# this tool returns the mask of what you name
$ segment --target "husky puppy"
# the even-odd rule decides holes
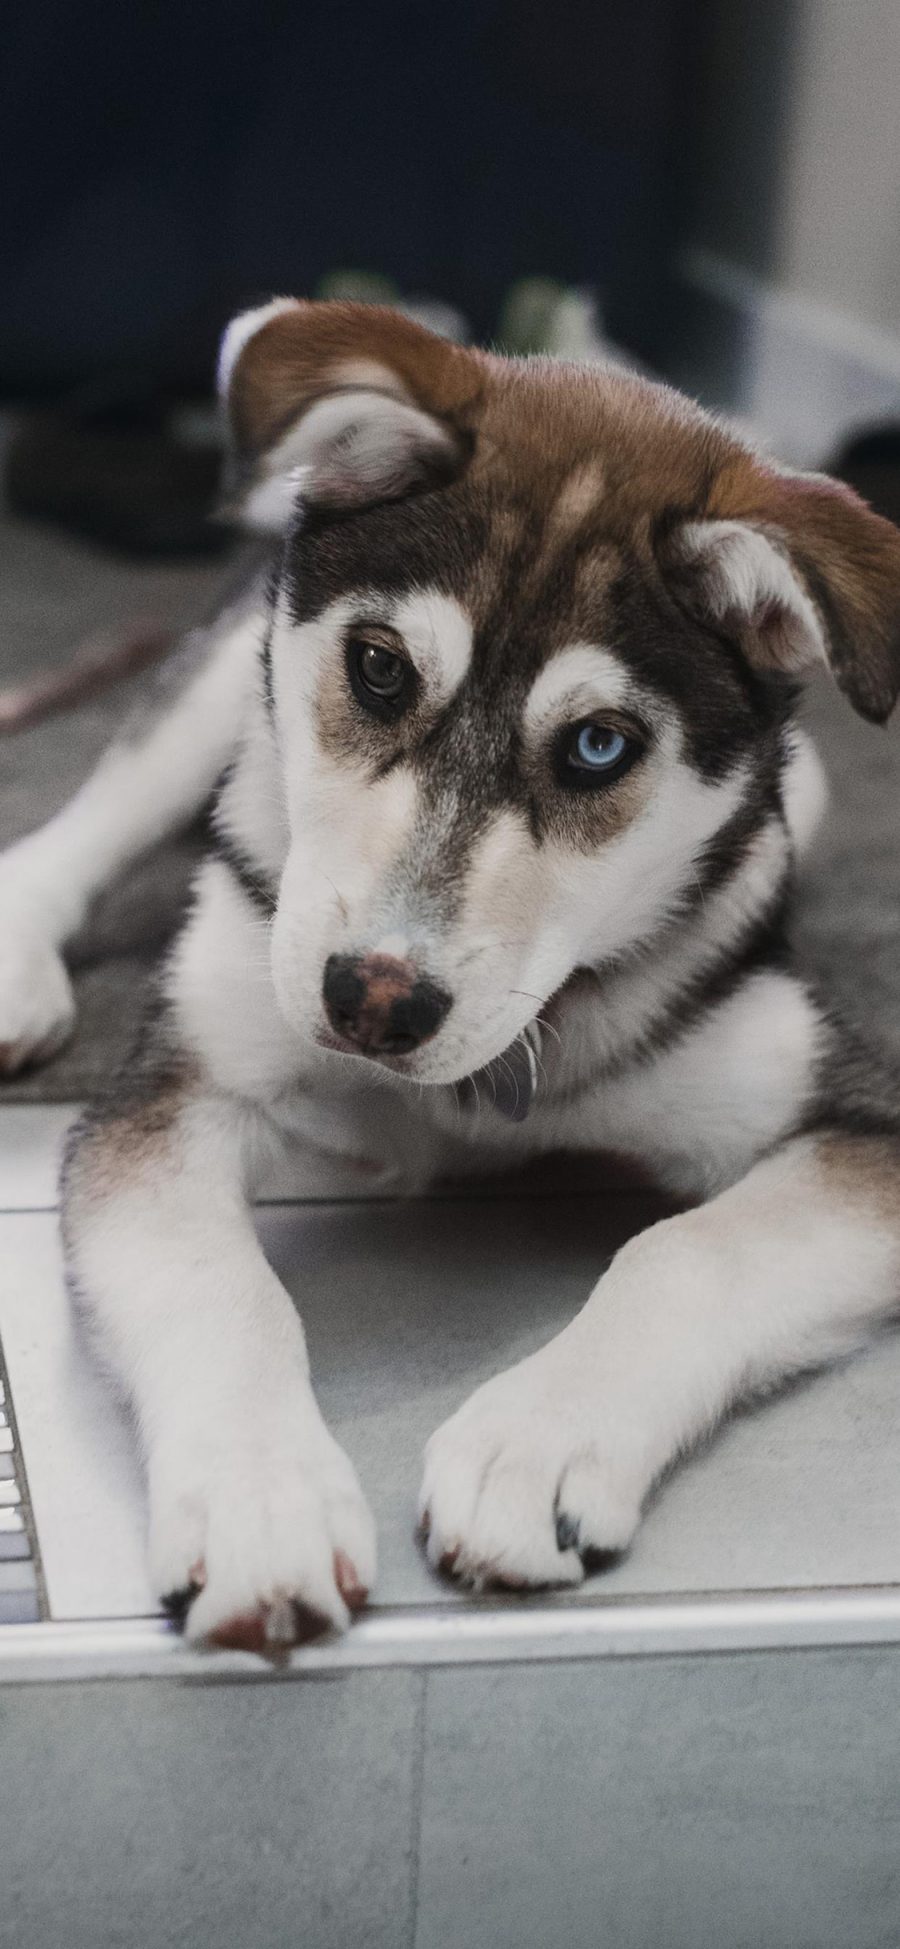
[[[69,1029],[73,1005],[59,950],[101,883],[216,792],[215,836],[141,1049],[110,1095],[76,1127],[65,1168],[64,1235],[73,1288],[134,1411],[147,1467],[152,1574],[160,1594],[178,1593],[190,1638],[283,1646],[362,1605],[376,1575],[374,1526],[355,1473],[318,1412],[299,1316],[261,1253],[247,1206],[255,1175],[273,1137],[314,1143],[411,1182],[561,1150],[624,1155],[683,1206],[622,1249],[571,1324],[540,1352],[481,1386],[429,1442],[419,1508],[430,1558],[467,1584],[576,1585],[597,1555],[628,1546],[655,1478],[743,1395],[853,1348],[900,1300],[900,1098],[896,1079],[866,1056],[787,964],[781,927],[795,863],[823,803],[819,764],[792,721],[798,674],[822,662],[855,709],[881,723],[900,691],[900,533],[833,481],[784,472],[670,390],[603,367],[507,360],[447,343],[388,310],[281,300],[237,320],[224,337],[220,379],[233,437],[232,488],[250,520],[276,532],[265,574],[171,665],[167,707],[110,753],[67,810],[0,861],[0,1033],[7,1069],[49,1053]]]

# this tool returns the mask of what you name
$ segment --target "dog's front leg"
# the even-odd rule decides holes
[[[209,1093],[177,1065],[143,1102],[94,1114],[76,1130],[67,1164],[64,1203],[66,1253],[76,1295],[99,1339],[101,1352],[132,1404],[144,1452],[149,1495],[151,1571],[158,1595],[187,1610],[186,1629],[191,1638],[263,1649],[292,1643],[328,1623],[340,1627],[364,1600],[375,1572],[373,1523],[352,1466],[326,1428],[313,1395],[302,1328],[294,1307],[262,1255],[244,1195],[245,1152],[252,1133],[249,1113],[227,1097]]]
[[[47,1060],[69,1037],[75,1020],[74,998],[61,950],[81,926],[96,895],[140,855],[185,824],[200,810],[233,750],[252,679],[253,657],[259,627],[250,615],[199,640],[180,688],[172,677],[174,695],[112,744],[74,798],[43,826],[0,853],[0,1076],[15,1074],[28,1063]]]
[[[658,1224],[623,1248],[578,1318],[543,1350],[481,1387],[430,1440],[420,1509],[431,1559],[469,1582],[578,1583],[592,1559],[628,1545],[652,1482],[740,1397],[851,1349],[900,1301],[900,1140],[833,1132],[794,1140],[704,1207]]]

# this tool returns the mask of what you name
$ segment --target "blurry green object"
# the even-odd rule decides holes
[[[378,273],[360,270],[345,269],[331,272],[321,279],[313,295],[318,299],[397,306],[401,305],[401,296],[399,288],[393,280]]]
[[[497,332],[497,343],[502,352],[520,354],[550,351],[555,313],[567,294],[564,286],[549,278],[534,277],[521,280],[512,286],[501,309]]]
[[[512,286],[501,311],[497,337],[500,350],[515,355],[541,354],[562,359],[604,364],[627,370],[638,370],[638,362],[615,346],[607,339],[596,299],[589,290],[538,277],[522,280]]]
[[[351,270],[338,270],[326,275],[317,286],[314,295],[320,299],[392,306],[439,335],[458,342],[470,342],[471,335],[467,322],[456,308],[440,300],[422,296],[403,296],[393,280],[374,272]]]
[[[495,342],[499,351],[520,356],[539,354],[588,362],[599,362],[634,369],[636,363],[607,342],[593,294],[540,275],[519,280],[510,289],[501,308]],[[403,295],[394,280],[373,271],[342,269],[331,272],[320,281],[314,294],[320,298],[392,306],[446,338],[462,343],[472,342],[466,319],[446,302],[425,296]]]

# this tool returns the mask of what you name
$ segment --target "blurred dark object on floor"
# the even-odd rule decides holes
[[[79,641],[65,664],[46,670],[0,690],[0,737],[14,736],[57,713],[83,704],[117,683],[137,675],[163,659],[173,647],[176,635],[149,619],[140,618],[126,628],[99,631]]]
[[[14,514],[52,522],[103,546],[138,556],[214,555],[222,552],[229,540],[228,528],[214,518],[221,470],[221,449],[215,438],[185,436],[177,413],[164,397],[152,398],[139,386],[104,389],[104,396],[76,397],[57,407],[28,414],[19,421],[9,443],[5,465],[7,501]]]
[[[880,514],[900,526],[900,420],[895,424],[884,424],[853,436],[827,465],[827,471],[854,488]]]

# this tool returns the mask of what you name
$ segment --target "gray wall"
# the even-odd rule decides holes
[[[706,67],[699,164],[689,240],[766,279],[786,294],[837,310],[900,341],[900,7],[895,0],[717,0],[711,11],[711,40]]]

